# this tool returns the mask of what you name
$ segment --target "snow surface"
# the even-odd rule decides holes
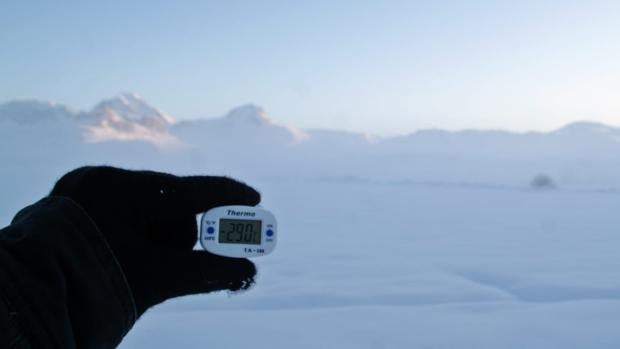
[[[123,348],[167,348],[175,344],[185,348],[237,348],[249,345],[260,348],[615,348],[620,344],[617,320],[620,315],[620,261],[618,257],[619,195],[572,191],[538,192],[526,190],[440,187],[299,181],[282,182],[259,182],[267,207],[273,208],[280,220],[281,237],[278,248],[272,256],[256,259],[260,277],[254,290],[238,295],[194,296],[168,302],[149,312],[125,341]]]
[[[260,107],[244,106],[221,118],[178,123],[169,120],[156,126],[140,121],[152,114],[148,105],[134,114],[123,112],[121,97],[120,106],[110,103],[119,119],[136,127],[112,130],[125,136],[94,140],[89,137],[89,127],[101,127],[102,123],[84,120],[86,112],[75,112],[55,104],[28,102],[0,106],[0,183],[3,194],[0,204],[0,223],[7,224],[18,209],[44,196],[63,173],[82,164],[104,164],[169,171],[179,174],[226,174],[248,181],[263,193],[263,205],[277,213],[281,235],[275,254],[255,260],[260,273],[255,288],[240,294],[221,293],[173,299],[147,312],[122,343],[121,348],[361,348],[612,348],[620,347],[620,266],[619,249],[620,203],[617,128],[591,123],[573,124],[554,132],[518,134],[498,131],[421,131],[407,136],[385,139],[334,131],[300,130],[273,122]],[[541,172],[556,181],[557,189],[540,191],[527,186]],[[166,144],[160,136],[175,140]]]

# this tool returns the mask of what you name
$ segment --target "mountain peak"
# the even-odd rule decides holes
[[[151,118],[160,119],[167,123],[172,123],[172,119],[167,115],[145,102],[141,97],[134,93],[122,93],[114,97],[102,101],[96,105],[92,112],[95,113],[100,113],[113,112],[118,114],[128,120],[138,121]]]
[[[606,125],[602,123],[587,121],[577,121],[569,124],[555,131],[556,133],[565,134],[575,135],[580,134],[607,134],[616,131],[617,129],[613,127]]]
[[[98,104],[90,111],[82,114],[83,120],[91,124],[86,127],[85,138],[90,142],[99,142],[111,140],[143,140],[158,144],[171,144],[176,140],[169,134],[168,130],[173,121],[169,116],[148,104],[139,96],[133,93],[123,93],[103,101]]]
[[[138,95],[134,93],[122,93],[110,99],[105,100],[96,105],[90,113],[96,117],[105,120],[113,122],[124,121],[137,122],[147,126],[158,128],[164,128],[173,122],[173,119],[164,113],[148,104]]]
[[[230,120],[234,122],[240,122],[258,124],[271,124],[272,122],[267,116],[263,108],[259,106],[252,104],[247,104],[235,108],[230,111],[226,114],[225,119]]]

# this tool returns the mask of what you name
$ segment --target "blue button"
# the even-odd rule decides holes
[[[269,229],[271,230],[267,230],[266,233],[266,235],[269,237],[273,236],[274,233],[273,230]]]
[[[213,227],[208,227],[207,229],[207,233],[210,234],[214,234],[214,230],[215,231]]]

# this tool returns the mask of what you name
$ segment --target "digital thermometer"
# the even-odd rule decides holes
[[[269,254],[274,250],[277,239],[277,224],[274,216],[271,212],[260,207],[234,205],[236,206],[223,206],[214,208],[204,213],[201,218],[200,229],[200,243],[204,249],[214,254],[230,257],[245,258],[263,256]]]

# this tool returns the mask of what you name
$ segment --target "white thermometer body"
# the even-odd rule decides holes
[[[277,225],[275,217],[271,212],[260,207],[234,205],[236,206],[224,206],[213,208],[202,215],[200,223],[200,243],[205,250],[217,255],[240,258],[247,258],[263,256],[272,252],[276,246],[277,236]]]

